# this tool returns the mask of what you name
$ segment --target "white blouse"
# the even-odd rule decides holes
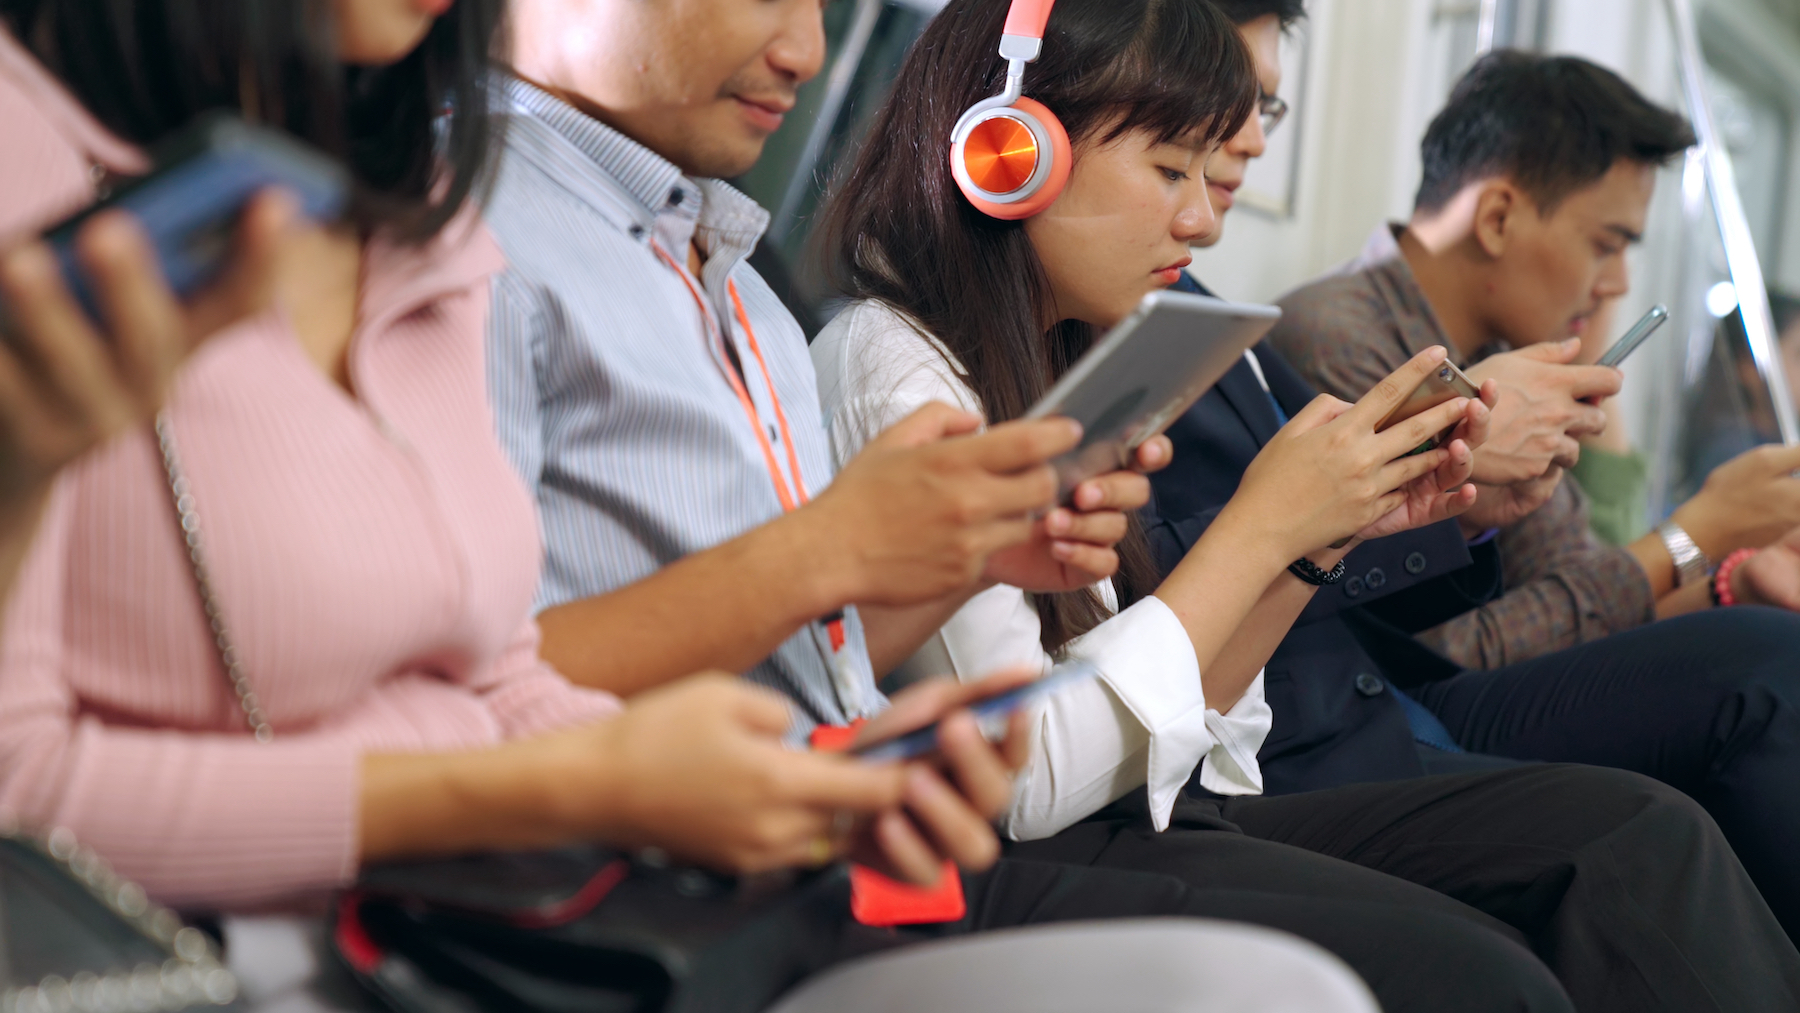
[[[1069,644],[1068,653],[1096,664],[1102,678],[1062,691],[1041,704],[1033,716],[1037,740],[1001,829],[1014,840],[1033,840],[1053,835],[1139,787],[1147,787],[1154,826],[1165,830],[1175,801],[1198,765],[1202,787],[1226,795],[1261,794],[1262,778],[1256,755],[1271,728],[1272,712],[1265,701],[1262,673],[1228,714],[1207,708],[1192,644],[1179,620],[1161,600],[1149,595]],[[880,302],[853,302],[824,329],[811,347],[833,451],[839,467],[882,431],[929,402],[940,401],[979,413],[978,402],[946,349],[908,317]],[[973,597],[903,668],[923,672],[949,671],[968,682],[1005,667],[1029,666],[1048,671],[1053,661],[1040,645],[1038,616],[1025,591],[1002,584]],[[1094,586],[1110,610],[1118,608],[1110,580]]]

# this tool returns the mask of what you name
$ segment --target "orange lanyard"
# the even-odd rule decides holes
[[[700,309],[723,362],[723,369],[743,409],[758,442],[784,512],[790,512],[809,501],[784,409],[734,281],[728,280],[728,291],[734,306],[735,315],[762,375],[780,431],[793,481],[791,491],[788,480],[782,474],[769,439],[743,380],[736,369],[731,368],[720,329],[715,324],[704,298],[687,273],[658,243],[651,246],[684,283]]]
[[[723,329],[717,325],[703,295],[682,265],[657,243],[652,240],[651,247],[683,282],[699,308],[722,362],[722,369],[738,399],[762,452],[764,461],[784,512],[791,512],[809,501],[793,440],[784,409],[735,282],[728,279],[727,286],[737,320],[764,381],[778,425],[792,479],[792,488],[781,471],[773,448],[742,377],[732,365],[724,344]],[[833,654],[840,652],[846,642],[842,611],[824,618]]]

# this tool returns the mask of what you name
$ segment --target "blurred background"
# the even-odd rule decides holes
[[[1800,132],[1800,0],[1308,0],[1309,17],[1286,39],[1284,95],[1294,110],[1250,175],[1220,246],[1197,252],[1193,271],[1222,296],[1266,302],[1352,258],[1380,222],[1408,218],[1419,173],[1418,140],[1460,74],[1488,48],[1509,47],[1580,55],[1616,70],[1651,97],[1701,122],[1703,146],[1662,173],[1646,242],[1632,254],[1633,287],[1612,324],[1620,332],[1656,302],[1672,308],[1672,322],[1628,362],[1622,414],[1633,441],[1652,462],[1648,524],[1690,494],[1710,468],[1758,442],[1800,442],[1790,378],[1800,379]],[[833,294],[822,285],[809,244],[814,211],[833,174],[865,139],[867,120],[885,96],[899,61],[926,20],[942,5],[936,0],[838,0],[826,10],[832,57],[753,173],[738,182],[775,216],[757,263],[812,332],[833,311]]]

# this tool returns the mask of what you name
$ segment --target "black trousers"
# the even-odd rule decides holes
[[[1800,940],[1800,615],[1771,609],[1734,608],[1674,618],[1529,662],[1489,671],[1470,671],[1414,691],[1468,750],[1522,759],[1579,762],[1626,769],[1649,775],[1690,794],[1712,815],[1791,938]]]
[[[1530,1010],[1633,1011],[1790,1011],[1800,1009],[1800,958],[1710,818],[1687,795],[1636,773],[1573,765],[1532,764],[1512,769],[1351,786],[1289,796],[1182,800],[1168,832],[1154,832],[1139,792],[1050,839],[1009,845],[1009,858],[1161,873],[1191,887],[1183,912],[1266,924],[1303,936],[1338,954],[1369,982],[1388,1013],[1433,1010]]]

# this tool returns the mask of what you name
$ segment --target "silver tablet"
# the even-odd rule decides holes
[[[1239,304],[1183,292],[1159,291],[1146,295],[1136,310],[1095,344],[1024,417],[1067,416],[1085,427],[1082,444],[1053,462],[1059,474],[1059,495],[1065,499],[1081,481],[1128,466],[1138,445],[1159,434],[1218,381],[1280,318],[1280,310],[1274,306]]]

